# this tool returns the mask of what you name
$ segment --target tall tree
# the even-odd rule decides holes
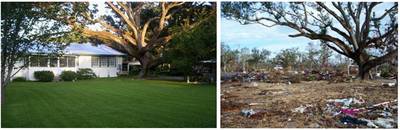
[[[44,52],[56,54],[65,45],[61,44],[54,44],[57,42],[63,42],[68,43],[67,38],[63,38],[68,35],[72,36],[77,34],[70,33],[68,29],[60,29],[59,27],[63,25],[63,23],[47,18],[48,14],[46,10],[42,10],[37,3],[17,2],[2,2],[1,5],[1,72],[1,99],[2,105],[5,101],[6,86],[10,83],[11,78],[19,71],[28,65],[30,61],[26,58],[30,55],[33,49],[38,53]],[[15,66],[20,62],[22,66]]]
[[[327,45],[326,41],[321,41],[320,46],[321,50],[320,51],[320,58],[319,58],[321,62],[321,66],[322,68],[320,69],[324,70],[328,70],[327,69],[329,66],[329,57],[332,56],[332,52]]]
[[[250,53],[250,49],[246,47],[240,49],[239,58],[239,64],[241,65],[238,65],[242,68],[239,68],[243,71],[246,71],[246,73],[249,68],[248,67],[248,61],[251,57]]]
[[[221,61],[222,71],[225,72],[238,71],[233,69],[235,65],[236,66],[237,66],[239,62],[238,59],[239,55],[239,51],[236,49],[234,49],[234,50],[229,47],[229,45],[222,43],[221,44]]]
[[[305,64],[307,68],[311,69],[315,69],[319,68],[318,57],[320,53],[317,49],[315,45],[311,42],[309,42],[307,48],[306,59],[303,60],[305,61],[304,64]]]
[[[177,29],[181,31],[178,35],[171,40],[171,43],[166,46],[163,61],[170,64],[176,68],[176,70],[182,72],[188,78],[196,73],[194,67],[210,67],[203,64],[208,64],[215,65],[215,63],[204,63],[204,61],[216,61],[216,13],[216,8],[211,8],[206,11],[202,10],[205,12],[198,12],[198,17],[207,21],[200,24],[200,25],[193,28],[189,27],[183,28],[177,25]],[[211,9],[215,12],[211,16],[209,12]],[[214,65],[213,68],[217,68]]]
[[[371,68],[389,61],[397,56],[397,45],[398,25],[397,16],[398,8],[397,10],[398,2],[384,4],[380,2],[361,2],[357,3],[351,2],[333,2],[329,4],[320,2],[292,2],[288,3],[276,2],[223,2],[222,7],[223,17],[236,20],[243,24],[252,24],[254,23],[269,27],[278,25],[288,27],[298,32],[297,34],[288,35],[291,37],[305,37],[314,40],[319,40],[326,41],[328,47],[336,52],[352,59],[358,64],[359,70],[359,76],[362,80],[368,78],[368,73]],[[381,52],[379,55],[373,55],[370,50],[377,50]],[[383,5],[379,8],[377,8],[378,5]]]
[[[270,54],[270,51],[266,50],[267,49],[262,49],[260,50],[256,48],[253,48],[251,51],[251,58],[247,61],[251,64],[249,65],[252,65],[254,69],[258,69],[259,65],[264,63],[267,58]]]
[[[291,48],[289,49],[284,49],[279,52],[274,58],[275,65],[276,64],[278,64],[285,68],[289,70],[292,70],[292,67],[297,66],[298,62],[297,64],[298,59],[300,56],[300,51],[299,53],[298,48]]]
[[[97,7],[95,5],[92,9],[89,3],[62,3],[61,6],[67,8],[61,8],[64,13],[58,16],[59,19],[65,21],[77,32],[81,32],[81,34],[87,38],[101,41],[109,46],[121,51],[127,53],[130,58],[138,60],[141,64],[141,70],[139,76],[144,78],[147,74],[149,69],[155,67],[164,61],[161,60],[163,51],[167,44],[169,44],[171,39],[178,35],[180,31],[173,28],[178,25],[187,28],[194,28],[207,20],[197,17],[199,12],[205,11],[209,13],[208,15],[216,15],[210,10],[207,9],[211,7],[215,7],[215,4],[204,4],[196,2],[106,2],[106,5],[110,12],[99,16]],[[89,25],[99,25],[101,29],[97,29],[89,28]],[[55,8],[60,9],[58,5],[53,7]]]

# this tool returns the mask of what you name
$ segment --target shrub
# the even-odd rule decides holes
[[[63,71],[60,76],[60,78],[64,81],[72,81],[76,79],[77,78],[77,74],[73,71]]]
[[[384,70],[386,69],[382,70],[381,72],[381,75],[379,76],[386,78],[390,77],[392,75],[389,69]]]
[[[77,72],[77,79],[81,80],[86,79],[91,79],[96,77],[96,76],[92,69],[88,68],[83,68],[85,69],[79,69]]]
[[[313,81],[317,79],[316,75],[312,74],[308,75],[305,76],[305,81]]]
[[[34,74],[34,78],[41,82],[50,82],[54,80],[54,73],[51,71],[35,71]]]
[[[14,82],[25,82],[26,80],[26,78],[22,77],[17,77],[12,80]]]
[[[135,76],[139,74],[140,72],[140,66],[135,66],[131,65],[133,66],[129,66],[129,70],[128,75],[131,76]]]

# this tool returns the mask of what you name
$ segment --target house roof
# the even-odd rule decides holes
[[[96,45],[98,46],[93,45],[90,43],[84,43],[80,44],[76,43],[72,43],[69,45],[63,50],[65,54],[80,55],[126,55],[122,53],[105,45]]]
[[[62,51],[64,54],[71,55],[110,55],[121,56],[126,54],[120,52],[105,45],[94,45],[90,43],[70,43],[69,45],[65,47]],[[47,48],[42,49],[34,48],[30,50],[33,53],[48,53],[52,52],[52,48]]]

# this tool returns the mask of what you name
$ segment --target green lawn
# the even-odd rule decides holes
[[[124,78],[111,78],[107,79],[98,79],[74,82],[53,82],[49,83],[33,82],[15,82],[10,84],[6,91],[6,104],[2,106],[1,115],[1,123],[2,127],[77,127],[83,128],[90,127],[162,127],[216,127],[216,87],[213,85],[190,85],[180,82],[149,80],[135,80]]]

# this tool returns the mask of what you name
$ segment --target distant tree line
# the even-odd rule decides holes
[[[303,70],[314,71],[347,71],[349,65],[356,65],[353,60],[340,54],[334,52],[327,47],[322,43],[313,43],[309,42],[305,50],[300,52],[298,48],[293,48],[283,49],[276,53],[273,57],[271,50],[255,48],[251,49],[245,47],[243,48],[234,49],[225,43],[221,43],[221,69],[223,72],[264,71],[270,71],[274,69],[282,67],[285,71],[305,71]],[[398,65],[394,62],[387,63],[376,67],[376,68],[370,71],[380,72],[386,75],[392,71],[397,72],[394,67]]]

